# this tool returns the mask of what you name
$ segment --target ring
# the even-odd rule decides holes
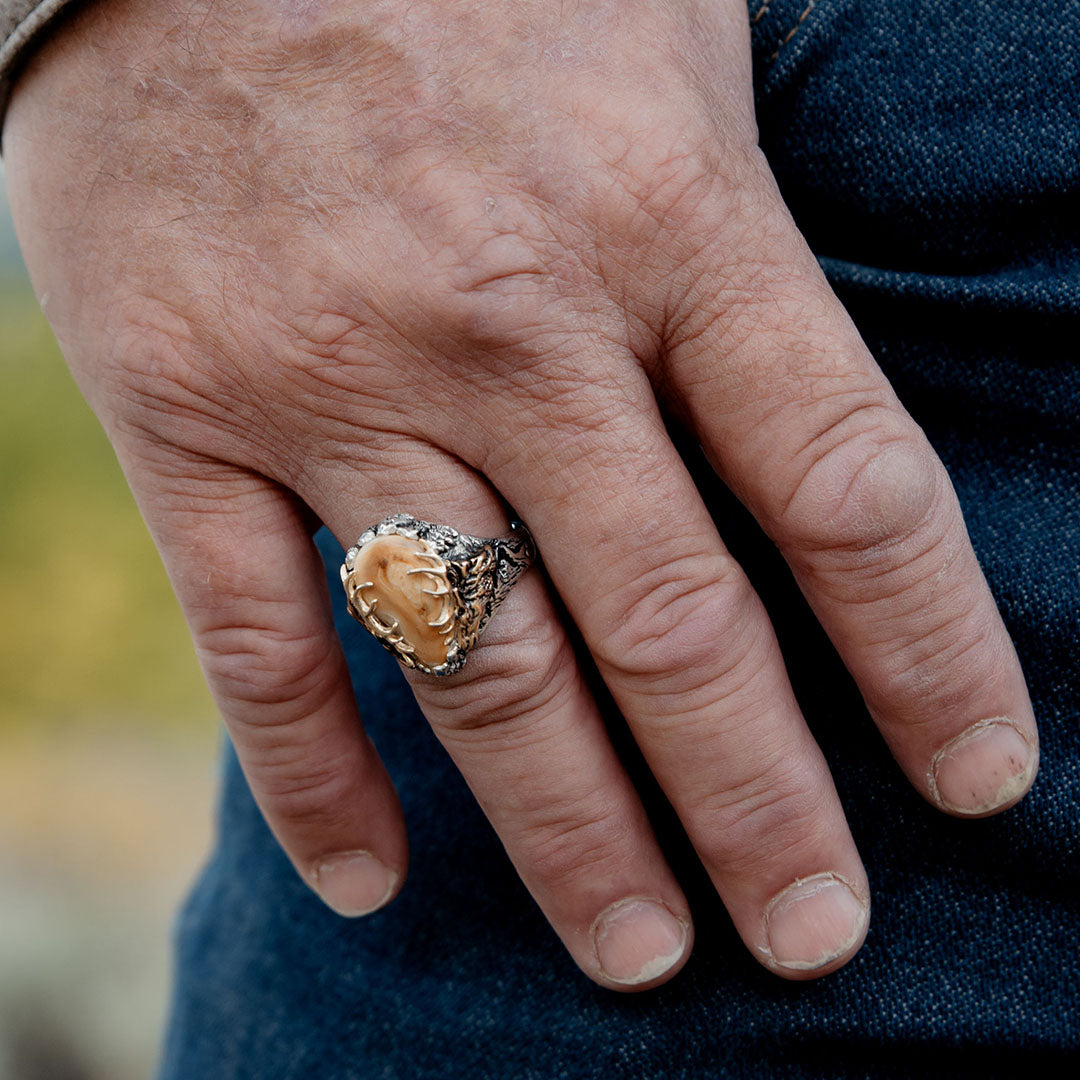
[[[351,615],[406,666],[434,675],[451,675],[463,667],[470,649],[516,581],[534,561],[537,551],[528,529],[520,522],[511,522],[512,536],[502,539],[480,539],[450,528],[397,513],[366,530],[347,554],[340,572]]]

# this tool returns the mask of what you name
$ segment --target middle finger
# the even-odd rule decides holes
[[[649,764],[677,811],[746,944],[765,965],[790,977],[824,974],[852,956],[866,932],[868,885],[823,756],[810,735],[792,693],[772,627],[744,574],[723,546],[688,472],[668,438],[647,379],[631,356],[600,356],[598,370],[625,372],[617,399],[582,382],[578,406],[571,412],[543,408],[541,417],[516,408],[488,422],[499,435],[497,449],[483,453],[482,469],[507,498],[527,515],[554,583],[584,637]],[[549,370],[544,386],[559,387]]]

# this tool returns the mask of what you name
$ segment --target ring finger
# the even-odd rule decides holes
[[[689,954],[692,932],[687,903],[658,846],[642,805],[615,753],[540,573],[526,573],[507,597],[462,671],[444,678],[407,670],[419,704],[497,831],[515,867],[579,966],[595,980],[616,989],[644,989],[673,976]],[[391,512],[404,512],[478,536],[497,536],[507,531],[506,511],[482,479],[438,451],[426,450],[423,467],[410,468],[409,475],[425,479],[407,492],[373,485],[348,468],[330,465],[316,474],[306,498],[345,544]]]

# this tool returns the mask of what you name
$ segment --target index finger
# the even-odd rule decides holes
[[[770,238],[765,253],[720,241],[708,248],[683,334],[667,357],[669,377],[713,463],[780,547],[810,603],[861,690],[867,705],[911,783],[929,800],[948,813],[976,818],[1011,807],[1031,787],[1038,762],[1038,740],[1032,707],[1016,654],[973,552],[955,493],[941,461],[882,374],[777,196],[756,235]]]

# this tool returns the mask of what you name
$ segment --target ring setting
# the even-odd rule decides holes
[[[450,675],[462,669],[469,651],[518,578],[535,561],[536,549],[528,529],[521,522],[512,522],[512,536],[486,540],[403,514],[390,515],[364,532],[346,555],[341,574],[350,614],[404,665],[434,675]]]

